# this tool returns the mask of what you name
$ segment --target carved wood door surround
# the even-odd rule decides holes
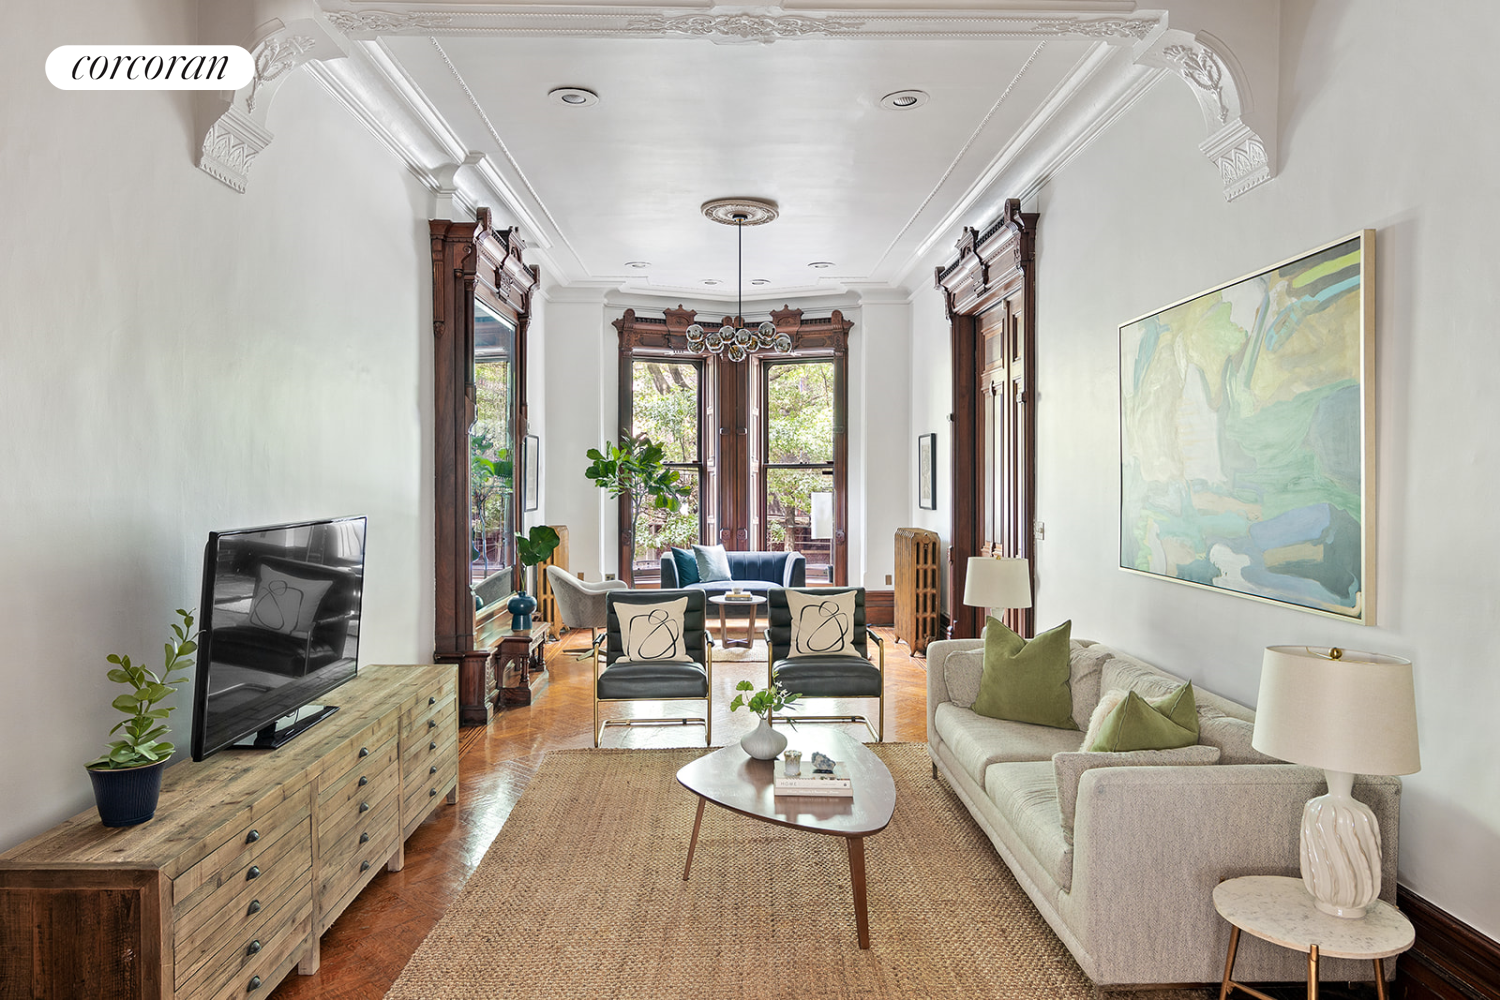
[[[950,636],[977,637],[983,624],[983,610],[962,604],[969,556],[1002,555],[1033,559],[1035,492],[1035,281],[1034,254],[1037,214],[1021,212],[1018,199],[1007,200],[1002,217],[982,234],[967,227],[958,243],[959,258],[936,272],[936,286],[945,298],[952,348],[952,538],[949,551]],[[1033,634],[1032,609],[1015,609],[1005,612],[1004,622],[1024,636]]]

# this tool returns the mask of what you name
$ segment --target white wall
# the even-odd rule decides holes
[[[1406,656],[1415,661],[1423,769],[1406,780],[1400,835],[1401,882],[1491,936],[1500,936],[1500,788],[1490,719],[1500,693],[1493,638],[1500,605],[1499,435],[1495,434],[1494,374],[1500,367],[1494,222],[1500,215],[1493,165],[1500,160],[1500,135],[1487,120],[1500,86],[1500,68],[1491,51],[1500,11],[1482,0],[1445,4],[1440,18],[1422,3],[1289,2],[1282,7],[1280,176],[1227,205],[1217,175],[1195,148],[1203,130],[1198,107],[1182,83],[1166,78],[1041,191],[1038,254],[1038,516],[1048,527],[1039,549],[1037,607],[1042,628],[1071,617],[1075,635],[1106,641],[1243,702],[1254,702],[1263,647],[1277,643],[1333,644]],[[1377,228],[1377,532],[1376,625],[1365,627],[1125,573],[1118,566],[1117,326],[1145,312],[1366,227]],[[916,373],[913,394],[936,389],[928,371]]]
[[[0,803],[0,849],[40,831],[92,803],[83,764],[102,749],[119,689],[103,677],[110,651],[158,664],[173,609],[198,604],[202,549],[209,530],[356,512],[370,517],[362,663],[427,661],[432,651],[431,348],[425,190],[304,72],[286,81],[269,113],[275,140],[253,166],[249,194],[239,195],[197,169],[190,93],[60,92],[48,85],[40,68],[53,46],[84,42],[195,43],[196,2],[125,4],[81,0],[68,4],[16,4],[0,46],[0,414],[4,475],[0,479],[0,673],[9,707]],[[190,709],[172,718],[176,742],[187,745]]]
[[[851,335],[850,364],[850,543],[849,584],[873,590],[891,590],[887,576],[894,574],[896,528],[907,527],[914,492],[916,443],[912,426],[908,363],[911,347],[911,307],[904,293],[896,297],[864,294]]]

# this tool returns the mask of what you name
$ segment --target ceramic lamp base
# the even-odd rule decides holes
[[[1352,797],[1353,774],[1325,770],[1329,793],[1309,800],[1304,809],[1301,827],[1300,860],[1302,878],[1318,910],[1331,915],[1348,918],[1363,918],[1366,908],[1378,897],[1381,887],[1381,842],[1377,818],[1368,806]]]

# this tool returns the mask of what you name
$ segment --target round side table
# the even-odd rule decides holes
[[[1219,1000],[1225,1000],[1236,988],[1263,1000],[1273,1000],[1267,994],[1231,979],[1241,930],[1268,942],[1307,954],[1307,998],[1313,1000],[1318,997],[1318,963],[1320,957],[1373,960],[1378,998],[1386,1000],[1383,960],[1406,951],[1414,943],[1414,930],[1407,918],[1391,905],[1377,899],[1360,919],[1341,918],[1320,912],[1300,879],[1281,876],[1247,876],[1224,881],[1214,889],[1213,900],[1216,909],[1232,926]]]
[[[758,606],[767,603],[768,599],[763,596],[754,595],[747,598],[732,599],[725,595],[713,595],[708,598],[709,602],[718,606],[719,610],[721,643],[726,647],[752,647],[755,641],[754,637]],[[746,636],[743,640],[729,638],[726,611],[727,607],[748,607],[750,611],[749,619],[746,630]]]

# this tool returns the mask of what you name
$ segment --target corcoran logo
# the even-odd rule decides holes
[[[248,51],[238,46],[174,45],[135,46],[130,45],[65,45],[52,50],[46,61],[46,73],[50,82],[61,90],[237,90],[249,83],[255,73],[254,61]]]

